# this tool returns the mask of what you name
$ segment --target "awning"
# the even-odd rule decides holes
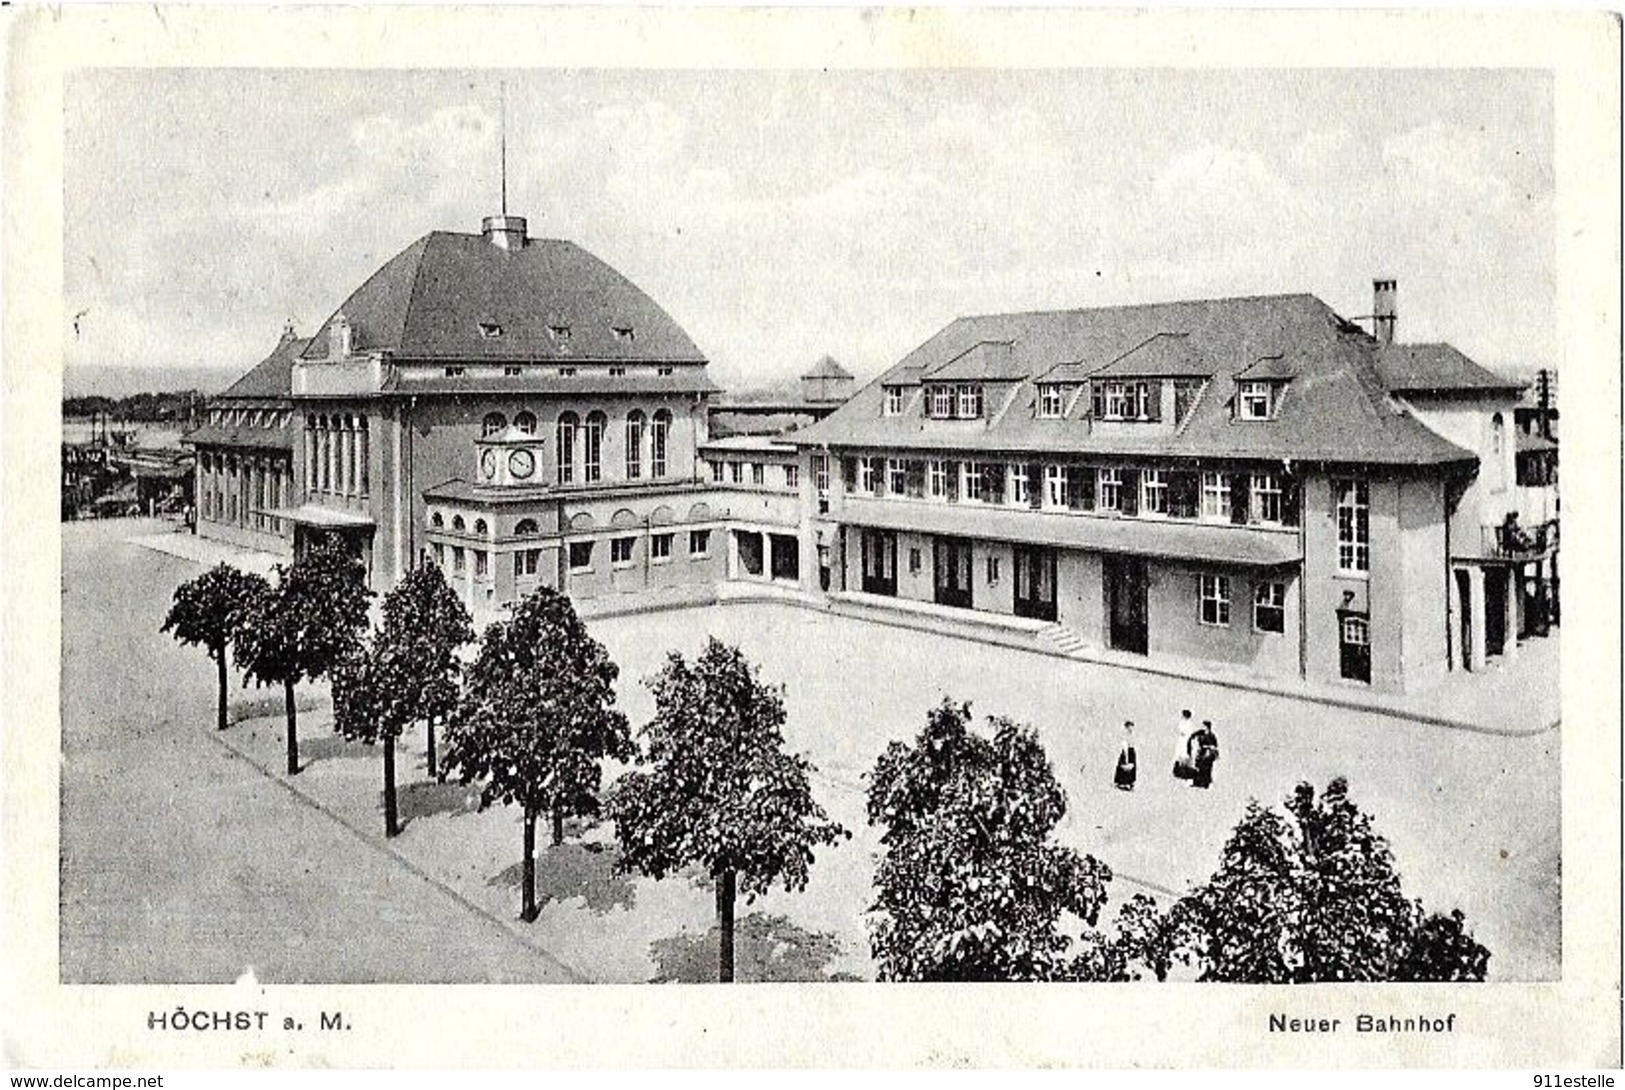
[[[829,517],[851,525],[1062,547],[1089,551],[1252,566],[1282,566],[1302,561],[1298,532],[1170,519],[1120,518],[961,503],[953,504],[848,499]]]
[[[313,504],[305,504],[295,508],[274,509],[264,512],[267,516],[315,527],[340,529],[351,528],[373,528],[376,524],[370,516],[353,511],[329,508]]]

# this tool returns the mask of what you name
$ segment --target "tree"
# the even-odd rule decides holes
[[[450,715],[457,705],[461,670],[456,650],[474,638],[468,612],[434,565],[425,565],[411,571],[383,597],[383,625],[373,638],[333,668],[334,729],[346,737],[383,747],[385,836],[394,837],[399,831],[395,767],[395,742],[412,723],[424,720],[429,734],[428,761],[430,775],[437,775],[433,736],[434,720]]]
[[[564,818],[598,813],[603,758],[631,759],[632,745],[626,717],[613,707],[618,669],[603,646],[590,636],[566,596],[543,586],[519,602],[509,620],[489,625],[481,641],[476,659],[466,670],[462,697],[446,725],[441,776],[457,773],[464,784],[483,779],[482,802],[518,803],[523,811],[524,842],[522,919],[532,922],[539,913],[535,895],[535,822],[539,814],[552,811],[554,845],[562,843]]]
[[[408,692],[404,698],[411,713],[408,722],[424,721],[427,738],[426,756],[429,776],[438,777],[435,724],[452,713],[459,697],[461,668],[457,655],[460,648],[476,639],[468,610],[435,564],[425,564],[408,572],[383,599],[382,639],[399,655],[406,656]]]
[[[620,866],[658,880],[688,865],[698,865],[715,882],[721,982],[734,979],[734,908],[741,892],[749,903],[778,883],[791,892],[806,888],[814,848],[851,835],[828,817],[812,797],[808,779],[814,768],[804,757],[786,752],[783,731],[785,712],[781,689],[762,683],[741,652],[712,638],[692,664],[673,651],[661,671],[647,681],[655,697],[655,716],[640,732],[644,745],[637,767],[617,782],[608,804],[623,851]]]
[[[184,645],[202,644],[216,663],[218,674],[217,729],[224,730],[228,727],[228,672],[227,653],[243,611],[265,588],[265,579],[223,563],[176,587],[171,607],[159,631],[172,633]]]
[[[1346,780],[1337,777],[1318,797],[1310,784],[1300,783],[1280,814],[1252,802],[1224,848],[1219,871],[1177,903],[1177,956],[1197,969],[1201,980],[1255,983],[1311,983],[1340,981],[1483,980],[1490,952],[1471,938],[1461,914],[1425,916],[1420,903],[1405,897],[1389,845],[1373,828],[1371,819],[1349,799]]]
[[[1072,942],[1059,926],[1066,913],[1093,927],[1106,898],[1111,869],[1091,857],[1051,842],[1052,833],[1066,812],[1066,799],[1033,729],[1002,718],[990,718],[991,739],[970,732],[970,707],[947,700],[928,714],[926,726],[912,746],[893,741],[876,763],[868,794],[868,821],[884,828],[871,921],[871,945],[883,981],[1033,981],[1068,978],[1077,968],[1067,957]]]
[[[238,658],[248,680],[284,687],[287,728],[287,774],[299,773],[295,685],[304,680],[319,680],[360,651],[360,635],[367,626],[367,603],[372,593],[366,586],[362,565],[335,541],[312,547],[290,566],[277,565],[277,582],[253,598],[242,612],[236,638]]]

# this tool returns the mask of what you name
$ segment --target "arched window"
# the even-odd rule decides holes
[[[576,440],[576,434],[579,427],[579,419],[574,412],[564,412],[557,419],[557,478],[559,484],[571,484],[574,480],[574,467]]]
[[[607,416],[602,411],[594,411],[587,416],[584,449],[584,471],[583,478],[585,483],[596,483],[601,480],[603,438],[607,423]]]
[[[515,428],[527,435],[535,435],[537,426],[537,419],[533,413],[523,410],[515,415],[513,423]]]
[[[487,534],[488,528],[486,521],[482,518],[478,518],[474,524],[474,533],[482,535]]]
[[[631,480],[641,479],[642,474],[642,452],[646,418],[641,410],[633,410],[627,417],[625,427],[625,455],[626,479]]]
[[[466,525],[463,518],[460,514],[453,516],[452,523],[452,528],[454,531],[461,532],[465,531]]]
[[[482,437],[487,437],[502,431],[506,426],[506,418],[499,412],[489,412],[484,417],[482,427]]]
[[[438,529],[443,528],[444,524],[444,520],[442,514],[438,511],[434,511],[431,516],[431,527]]]
[[[654,478],[664,478],[667,474],[668,442],[672,416],[668,410],[660,409],[654,414],[651,430],[651,443],[650,476]]]
[[[520,520],[515,527],[515,534],[520,536],[529,535],[534,535],[539,533],[539,526],[535,519],[526,518]]]
[[[1494,488],[1498,490],[1505,487],[1506,480],[1505,465],[1505,422],[1502,414],[1498,412],[1491,417],[1491,449],[1494,462],[1491,479]]]

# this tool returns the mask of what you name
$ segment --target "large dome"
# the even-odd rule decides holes
[[[309,361],[329,358],[329,328],[341,314],[350,327],[353,354],[384,350],[401,359],[542,360],[705,363],[704,357],[685,331],[649,296],[597,257],[569,241],[533,238],[511,248],[496,244],[489,236],[436,231],[419,239],[385,264],[348,297],[311,340],[300,358]]]

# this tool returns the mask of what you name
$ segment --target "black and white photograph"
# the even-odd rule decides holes
[[[1246,1054],[1322,1028],[1418,1050],[1423,1065],[1520,1054],[1461,1013],[1503,985],[1575,991],[1578,946],[1618,935],[1574,885],[1618,832],[1616,701],[1576,720],[1574,613],[1618,582],[1574,536],[1572,483],[1594,471],[1568,440],[1619,382],[1618,342],[1577,358],[1564,331],[1561,76],[1537,65],[763,64],[330,63],[69,65],[60,83],[60,329],[60,498],[59,541],[58,714],[51,807],[55,979],[34,986],[164,986],[154,1050],[203,1009],[272,1010],[282,986],[557,985],[660,1005],[752,994],[884,1011],[893,985],[935,983],[953,1001],[1022,983],[1024,1003],[1233,1005],[1240,986],[1362,985],[1361,1026],[1316,1027],[1323,988],[1250,991]],[[1573,1064],[1617,1064],[1617,1021],[1569,1029]]]

